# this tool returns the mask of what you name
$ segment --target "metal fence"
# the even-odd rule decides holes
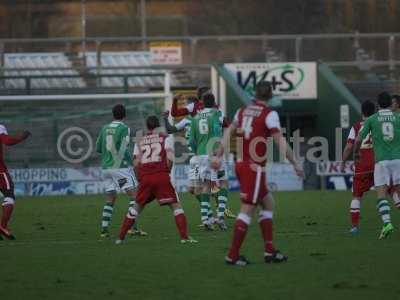
[[[218,36],[163,36],[143,38],[139,37],[113,38],[57,38],[35,39],[0,39],[0,66],[4,67],[4,53],[61,51],[72,55],[89,51],[96,51],[98,65],[101,66],[101,59],[102,51],[129,50],[147,50],[151,41],[178,41],[182,43],[184,65],[208,64],[212,62],[280,61],[322,61],[335,66],[356,66],[361,63],[370,66],[384,66],[393,72],[400,64],[400,33],[377,33],[371,34],[348,33],[344,34],[320,34],[298,35],[240,35]],[[85,55],[81,56],[83,66]]]

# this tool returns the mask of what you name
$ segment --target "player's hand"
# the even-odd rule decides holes
[[[22,134],[22,138],[25,140],[26,139],[32,135],[30,131],[23,131]]]
[[[166,112],[165,110],[162,114],[162,115],[164,118],[168,118],[170,113],[168,109]]]
[[[303,167],[298,164],[295,164],[294,166],[294,170],[297,176],[304,179],[305,175],[304,177],[304,172]]]

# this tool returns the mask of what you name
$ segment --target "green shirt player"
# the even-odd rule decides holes
[[[199,171],[200,189],[201,220],[206,230],[212,230],[212,225],[214,221],[212,214],[208,214],[211,209],[210,199],[211,193],[211,181],[214,171],[211,167],[211,159],[219,145],[221,141],[223,133],[222,127],[223,117],[221,111],[215,108],[215,96],[211,93],[205,93],[202,97],[204,108],[197,112],[196,116],[193,117],[191,121],[189,137],[189,143],[198,160]],[[227,230],[224,219],[224,215],[227,199],[226,195],[223,197],[218,197],[218,204],[217,215],[218,219],[216,221],[221,230]]]
[[[378,112],[368,118],[365,122],[356,141],[356,146],[354,151],[356,160],[358,155],[362,139],[363,141],[370,132],[372,138],[373,148],[375,155],[374,184],[377,191],[378,200],[377,207],[383,222],[383,227],[379,239],[386,238],[394,229],[391,223],[390,212],[390,207],[387,199],[389,186],[393,184],[398,193],[400,189],[400,115],[394,112],[390,109],[392,104],[391,96],[385,92],[378,95],[378,102],[379,108]]]
[[[132,160],[130,140],[131,140],[129,127],[123,121],[126,116],[126,111],[123,105],[117,103],[112,110],[114,120],[110,123],[102,127],[96,142],[96,152],[101,155],[101,165],[103,170],[103,174],[105,182],[105,190],[107,195],[106,202],[103,208],[102,214],[101,231],[101,237],[109,237],[109,227],[113,212],[113,207],[117,197],[117,191],[122,189],[130,198],[130,207],[134,205],[135,201],[137,182],[135,175],[132,168],[133,163]],[[137,234],[142,235],[146,233],[132,229],[131,234]]]

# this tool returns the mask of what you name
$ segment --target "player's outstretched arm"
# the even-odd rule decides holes
[[[299,177],[304,177],[304,173],[303,169],[298,163],[295,159],[294,156],[293,152],[291,148],[287,143],[285,139],[280,131],[279,131],[272,134],[272,139],[273,137],[274,142],[278,147],[279,152],[281,156],[282,157],[286,157],[288,160],[293,166],[296,173]]]
[[[32,134],[28,131],[23,131],[23,132],[15,136],[13,136],[6,134],[0,134],[0,142],[8,146],[16,145],[16,144],[20,143],[28,138]]]

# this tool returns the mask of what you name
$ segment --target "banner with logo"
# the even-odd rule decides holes
[[[324,177],[324,181],[326,189],[339,190],[348,190],[352,188],[352,184],[354,172],[354,162],[350,161],[346,162],[343,174],[340,169],[341,165],[341,161],[324,161],[320,162],[316,165],[316,171],[317,175]]]
[[[285,99],[317,99],[317,63],[313,62],[294,63],[285,62],[287,63],[233,63],[225,64],[225,68],[229,71],[240,86],[251,95],[254,96],[254,90],[257,83],[263,80],[270,81],[273,87],[273,94],[279,96]]]
[[[15,184],[15,190],[17,195],[41,196],[62,195],[75,195],[100,194],[105,192],[105,188],[103,178],[103,173],[100,167],[78,169],[70,168],[51,168],[29,169],[17,169],[9,170]],[[301,179],[296,176],[291,165],[282,163],[270,163],[267,169],[268,186],[271,191],[290,191],[303,189],[303,183]],[[176,165],[173,170],[173,182],[177,192],[186,192],[189,184],[188,174],[189,172],[189,165]],[[229,184],[231,192],[239,190],[239,183],[235,175],[233,162],[228,165]]]

